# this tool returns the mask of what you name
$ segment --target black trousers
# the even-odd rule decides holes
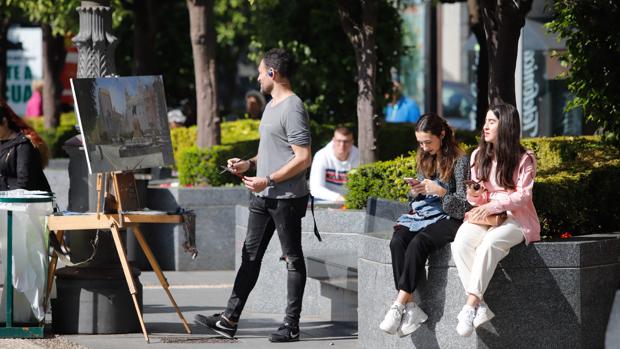
[[[286,261],[288,273],[287,278],[287,306],[284,321],[293,324],[298,324],[302,305],[302,301],[306,280],[306,269],[301,242],[301,220],[307,210],[308,196],[292,199],[272,199],[253,196],[250,202],[248,228],[242,251],[242,260],[240,268],[237,272],[233,288],[224,316],[233,321],[238,321],[250,293],[254,287],[258,278],[263,257],[276,227],[283,255],[282,259]],[[279,291],[274,289],[274,293]]]
[[[390,243],[394,279],[396,289],[411,293],[415,290],[420,281],[425,275],[425,265],[429,254],[441,248],[453,240],[462,221],[450,218],[451,219],[442,219],[418,232],[411,232],[407,227],[400,225],[395,225],[393,236]]]

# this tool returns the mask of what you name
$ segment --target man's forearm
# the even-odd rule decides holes
[[[310,167],[311,159],[303,158],[296,156],[293,159],[276,171],[269,175],[274,182],[278,183],[294,177],[303,171]]]

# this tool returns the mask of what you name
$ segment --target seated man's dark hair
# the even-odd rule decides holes
[[[279,73],[282,77],[289,78],[293,76],[296,70],[296,63],[294,57],[291,53],[284,49],[280,48],[272,48],[264,54],[263,61],[267,68],[272,68]]]

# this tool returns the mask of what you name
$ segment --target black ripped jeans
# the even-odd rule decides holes
[[[242,251],[242,262],[236,276],[233,288],[224,316],[233,321],[238,321],[250,293],[254,287],[259,276],[262,259],[275,230],[277,229],[283,255],[287,265],[287,304],[285,322],[298,325],[302,306],[302,301],[306,280],[306,269],[301,241],[301,220],[305,215],[309,196],[291,199],[274,199],[259,197],[253,195],[250,202],[248,228]]]

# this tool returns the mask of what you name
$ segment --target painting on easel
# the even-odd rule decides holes
[[[118,171],[128,171],[146,168],[174,165],[174,161],[167,116],[167,114],[162,76],[137,76],[135,77],[116,77],[71,79],[71,83],[81,132],[84,140],[89,172],[96,173]]]

